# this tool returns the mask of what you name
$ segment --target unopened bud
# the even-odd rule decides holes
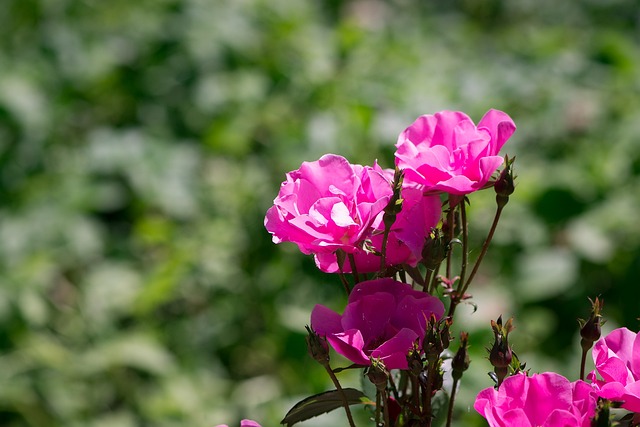
[[[389,230],[395,221],[397,215],[402,209],[402,200],[401,196],[403,179],[403,171],[397,168],[396,169],[394,175],[394,179],[392,186],[393,193],[391,198],[384,210],[383,221],[386,230]]]
[[[426,239],[421,254],[423,259],[422,263],[430,270],[435,270],[438,265],[440,265],[446,256],[448,243],[446,242],[445,237],[441,229],[434,228]]]
[[[444,349],[441,334],[439,330],[439,324],[434,314],[431,315],[426,326],[426,333],[423,342],[423,350],[429,363],[433,363],[437,360]]]
[[[408,368],[409,373],[415,377],[417,377],[423,369],[423,363],[420,354],[421,354],[417,341],[414,346],[407,356],[407,360]]]
[[[367,369],[366,374],[370,381],[375,385],[378,390],[385,390],[389,374],[384,365],[383,362],[378,359],[371,359],[371,365]]]
[[[494,371],[498,378],[498,385],[500,385],[508,373],[508,368],[512,361],[512,351],[508,341],[508,335],[514,328],[512,324],[512,317],[507,321],[503,327],[501,315],[495,323],[492,319],[491,324],[494,334],[494,344],[490,350],[489,359],[490,363],[494,366]]]
[[[515,157],[510,159],[505,155],[505,166],[497,180],[494,186],[494,189],[496,193],[496,200],[498,204],[503,206],[507,204],[509,200],[509,196],[514,192],[515,188],[514,181],[515,177],[513,174],[513,164]]]
[[[467,370],[470,364],[470,361],[468,351],[468,333],[464,332],[461,332],[460,337],[460,346],[458,350],[454,356],[452,360],[452,376],[454,380],[459,380],[462,376],[463,372]]]
[[[308,326],[304,326],[308,332],[306,339],[308,351],[309,355],[315,360],[323,366],[329,364],[329,351],[328,344],[325,338],[320,336],[313,330]]]
[[[590,300],[592,306],[590,318],[587,320],[578,319],[581,327],[580,331],[581,339],[581,345],[584,350],[587,351],[592,347],[593,343],[599,339],[601,335],[601,326],[603,323],[601,313],[603,301],[596,297],[595,301]]]
[[[443,348],[444,349],[448,349],[450,344],[451,340],[450,328],[453,323],[451,317],[445,317],[442,321],[440,332],[440,336]]]

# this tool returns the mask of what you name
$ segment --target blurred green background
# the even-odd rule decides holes
[[[249,417],[273,427],[300,398],[331,388],[324,372],[306,354],[303,331],[313,305],[320,302],[340,311],[345,301],[337,277],[323,275],[292,245],[273,245],[262,221],[286,172],[331,151],[358,163],[392,167],[395,137],[419,115],[446,109],[464,110],[477,122],[489,107],[508,112],[519,128],[503,151],[517,157],[518,185],[472,292],[479,309],[459,309],[458,326],[471,331],[474,356],[459,399],[460,425],[484,425],[470,406],[477,391],[491,385],[484,350],[491,340],[489,318],[515,316],[514,349],[533,371],[557,370],[573,380],[578,376],[577,317],[588,316],[588,296],[604,296],[608,330],[622,324],[637,331],[640,302],[640,9],[637,1],[477,0],[109,0],[2,0],[0,12],[0,426],[212,426]],[[471,227],[477,248],[493,216],[493,193],[472,196]],[[344,425],[341,412],[306,422],[308,426]],[[358,373],[351,373],[344,383],[359,386]]]

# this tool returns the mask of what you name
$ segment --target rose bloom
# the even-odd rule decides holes
[[[464,195],[483,188],[503,161],[498,152],[517,127],[506,113],[496,110],[489,110],[476,126],[470,118],[462,112],[444,111],[431,115],[423,115],[399,135],[395,154],[397,166],[405,172],[405,182],[412,182],[421,186],[427,191],[441,191],[458,195]]]
[[[339,249],[352,254],[372,232],[372,226],[378,215],[387,205],[392,195],[391,183],[386,179],[381,168],[376,165],[372,167],[351,164],[343,157],[327,153],[316,162],[303,162],[299,169],[288,173],[272,206],[267,212],[264,223],[266,228],[272,235],[273,243],[291,241],[297,245],[304,254],[331,253]]]
[[[592,386],[582,381],[571,382],[559,374],[547,372],[540,374],[534,374],[529,377],[523,373],[516,374],[505,379],[497,391],[493,387],[482,390],[478,395],[473,407],[488,421],[490,427],[589,427],[596,408],[596,395]]]
[[[241,421],[240,426],[241,427],[262,427],[260,424],[255,421],[246,419],[245,419]],[[224,425],[219,425],[215,427],[227,427],[229,426],[222,424]]]
[[[414,188],[403,188],[401,197],[403,201],[402,208],[390,230],[386,251],[386,267],[404,264],[414,266],[422,259],[422,252],[425,242],[432,230],[437,225],[441,215],[441,202],[438,196],[425,196],[422,191]],[[361,273],[377,272],[380,267],[380,256],[358,249],[353,253],[357,271]],[[321,271],[329,273],[337,273],[339,269],[335,253],[316,254],[316,264]],[[376,251],[381,252],[384,229],[383,212],[381,212],[372,225],[374,231],[370,240],[373,247]],[[347,259],[343,266],[343,272],[348,273],[353,272],[350,263]]]
[[[425,334],[427,321],[433,313],[438,320],[444,315],[444,305],[439,299],[422,292],[413,290],[410,285],[395,281],[391,277],[361,282],[355,286],[349,296],[348,303],[342,316],[322,305],[316,305],[311,314],[311,326],[319,335],[324,336],[336,351],[356,364],[369,365],[371,358],[381,359],[387,369],[407,369],[406,356],[416,340],[421,344]]]
[[[598,395],[609,400],[624,402],[621,407],[636,413],[640,412],[640,336],[626,328],[619,328],[598,340],[593,347],[592,354],[596,370],[589,375],[589,377],[598,391]],[[603,380],[597,378],[596,371],[600,376]]]

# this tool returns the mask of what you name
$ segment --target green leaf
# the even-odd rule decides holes
[[[295,405],[285,416],[281,423],[289,427],[297,423],[331,411],[338,408],[343,407],[341,394],[336,390],[331,390],[306,398]],[[362,391],[351,388],[345,388],[343,391],[349,405],[360,404],[364,404],[375,405]]]

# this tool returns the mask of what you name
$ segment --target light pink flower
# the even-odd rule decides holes
[[[506,113],[496,110],[489,110],[480,121],[477,127],[467,115],[461,112],[444,111],[431,115],[423,115],[399,135],[395,154],[397,166],[405,171],[405,182],[413,182],[424,187],[425,191],[440,191],[460,195],[471,193],[482,188],[489,180],[491,176],[503,162],[503,158],[497,154],[508,138],[513,134],[516,128],[512,120]]]
[[[295,242],[304,254],[331,253],[341,249],[348,253],[353,253],[372,232],[372,226],[378,215],[387,205],[392,194],[391,186],[378,165],[370,166],[351,165],[344,157],[328,154],[313,162],[304,162],[299,169],[288,173],[272,206],[267,212],[265,219],[265,226],[272,235],[273,243],[288,241]]]
[[[633,412],[640,412],[640,335],[625,328],[619,328],[601,338],[595,343],[592,354],[596,370],[589,375],[598,391],[598,395],[609,400],[624,402],[621,407]],[[596,372],[604,379],[602,380],[597,379]]]
[[[414,290],[407,284],[387,278],[373,280],[362,282],[355,286],[350,295],[343,316],[321,305],[315,305],[311,315],[311,326],[320,336],[325,336],[333,348],[340,354],[355,363],[365,365],[370,364],[370,358],[380,359],[388,369],[407,369],[406,355],[416,340],[421,343],[425,333],[426,323],[433,313],[438,320],[444,313],[444,305],[440,300],[425,293]]]
[[[260,424],[255,421],[247,419],[243,419],[240,424],[240,427],[262,427]],[[219,425],[215,427],[227,427],[229,426],[222,424],[224,425]]]
[[[422,252],[425,242],[433,228],[437,226],[441,213],[441,204],[439,196],[425,196],[422,191],[414,188],[404,188],[402,192],[403,206],[390,231],[386,251],[386,265],[391,266],[403,264],[415,265],[422,259]],[[378,271],[380,266],[380,256],[358,249],[354,253],[357,271],[366,273]],[[316,254],[316,264],[321,271],[329,273],[335,273],[339,271],[335,253]],[[375,250],[381,253],[384,227],[381,213],[373,224],[374,231],[370,240]],[[344,262],[343,271],[349,274],[352,270],[349,261]]]
[[[588,384],[579,380],[573,383],[557,373],[548,372],[540,374],[534,374],[530,377],[523,373],[517,374],[505,379],[498,389],[488,388],[479,393],[473,407],[488,421],[490,427],[589,427],[591,418],[595,415],[596,397],[594,389]]]

